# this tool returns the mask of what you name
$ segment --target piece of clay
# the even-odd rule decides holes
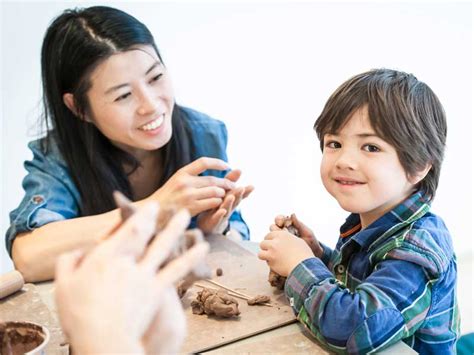
[[[275,287],[280,290],[283,290],[286,281],[286,277],[284,277],[276,273],[272,270],[270,270],[268,278],[268,280],[271,286]]]
[[[276,225],[283,230],[285,230],[294,235],[298,237],[300,237],[298,230],[293,226],[291,216],[278,216],[275,221]]]
[[[204,288],[198,293],[196,299],[191,302],[193,314],[201,315],[202,314],[213,315],[220,317],[228,318],[239,315],[238,303],[236,299],[232,297],[224,290],[215,291]]]
[[[186,294],[188,288],[185,284],[184,280],[181,280],[178,284],[176,288],[177,293],[180,299],[181,298]]]
[[[161,267],[163,267],[172,260],[176,258],[198,243],[205,242],[202,232],[198,229],[193,229],[185,231],[184,236],[175,247],[166,261]],[[198,280],[211,277],[211,269],[204,261],[195,266],[195,268],[177,285],[177,292],[180,298],[182,298],[191,285]],[[114,198],[117,205],[120,209],[122,221],[124,221],[134,214],[136,210],[129,200],[120,192],[114,191]],[[156,224],[156,233],[158,233],[165,228],[169,221],[178,210],[177,206],[171,205],[161,205],[160,212]]]
[[[270,301],[270,297],[265,295],[258,295],[253,298],[248,300],[247,301],[248,305],[258,305],[264,303],[266,303]]]
[[[217,268],[216,271],[216,275],[220,277],[221,276],[223,275],[223,270],[221,268]]]

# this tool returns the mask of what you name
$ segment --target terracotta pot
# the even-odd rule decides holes
[[[13,321],[8,321],[4,322],[0,322],[0,354],[11,355],[23,354],[30,355],[41,355],[46,353],[45,350],[47,343],[49,342],[50,336],[49,332],[47,328],[37,324],[29,322]]]

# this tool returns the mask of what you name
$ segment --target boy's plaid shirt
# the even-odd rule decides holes
[[[459,333],[459,316],[456,298],[456,261],[449,232],[441,219],[428,211],[430,207],[419,191],[366,228],[360,231],[359,215],[351,214],[341,228],[341,235],[334,251],[325,246],[323,259],[311,258],[299,264],[286,279],[285,292],[299,320],[308,327],[318,340],[330,350],[335,352],[366,353],[379,350],[402,340],[418,352],[444,354],[454,353],[455,342]]]

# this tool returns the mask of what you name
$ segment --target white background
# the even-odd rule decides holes
[[[254,184],[257,190],[242,205],[243,214],[250,227],[252,241],[262,240],[275,214],[294,212],[313,228],[320,240],[333,247],[337,239],[339,227],[346,215],[324,189],[319,177],[320,154],[318,141],[312,127],[326,100],[339,84],[353,75],[372,68],[385,67],[411,72],[424,81],[437,93],[446,110],[448,121],[447,149],[437,197],[433,204],[433,211],[443,217],[451,232],[458,257],[466,259],[473,256],[472,229],[472,11],[470,3],[402,2],[398,3],[356,2],[328,2],[227,3],[211,2],[203,3],[124,3],[106,2],[133,14],[150,28],[172,77],[178,102],[209,114],[224,121],[229,129],[228,153],[232,166],[243,169],[243,182]],[[1,230],[3,234],[9,226],[8,213],[19,204],[23,194],[20,182],[25,174],[22,163],[31,156],[25,145],[36,135],[40,103],[40,49],[43,35],[50,21],[65,8],[95,4],[91,2],[3,2],[1,23],[2,99]],[[1,246],[0,273],[12,268],[7,255]]]

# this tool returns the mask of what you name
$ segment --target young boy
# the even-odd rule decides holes
[[[447,128],[444,111],[438,99],[429,87],[409,74],[392,70],[380,69],[360,74],[343,83],[330,98],[314,126],[320,140],[323,154],[321,165],[321,178],[326,189],[350,215],[342,226],[336,248],[332,250],[318,242],[310,230],[293,215],[292,220],[302,238],[298,238],[274,225],[260,246],[259,258],[266,260],[270,268],[282,276],[287,276],[285,292],[299,320],[306,325],[321,343],[336,352],[363,353],[380,350],[401,340],[420,353],[452,354],[459,330],[459,318],[456,299],[456,261],[449,232],[441,219],[429,211],[438,183],[445,145]]]

